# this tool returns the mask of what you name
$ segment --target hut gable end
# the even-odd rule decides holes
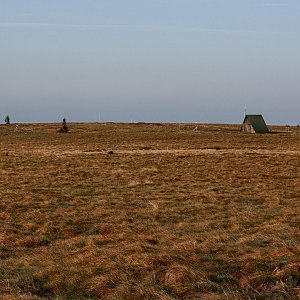
[[[241,129],[241,132],[260,133],[268,133],[269,131],[267,126],[264,120],[262,115],[246,115],[243,122]]]

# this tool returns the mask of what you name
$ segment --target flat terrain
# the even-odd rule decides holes
[[[70,133],[57,133],[60,124],[38,124],[0,125],[0,299],[210,299],[300,299],[300,128],[291,126],[286,133],[284,127],[271,127],[277,134],[254,135],[240,133],[238,125],[176,124],[80,124],[69,124]]]

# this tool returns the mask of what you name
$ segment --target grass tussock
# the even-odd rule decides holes
[[[1,177],[0,194],[0,299],[218,299],[298,299],[300,295],[300,219],[299,215],[300,185],[299,169],[300,165],[300,130],[292,127],[289,133],[280,132],[280,127],[275,128],[278,134],[255,135],[241,134],[235,125],[199,125],[179,124],[108,124],[69,124],[73,128],[68,135],[58,135],[56,124],[40,124],[12,126],[0,126],[0,167]]]

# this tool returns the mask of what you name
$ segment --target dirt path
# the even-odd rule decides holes
[[[124,150],[112,149],[113,153],[111,154],[120,155],[183,155],[223,155],[227,154],[242,155],[256,154],[261,155],[300,155],[300,151],[290,150],[280,150],[258,149],[199,149],[176,149],[142,150],[138,149],[130,150]],[[75,150],[70,150],[50,149],[40,148],[38,149],[34,149],[30,151],[30,154],[34,154],[38,155],[47,156],[56,155],[54,156],[75,155],[107,155],[109,151],[105,150],[97,151]],[[20,151],[13,151],[14,154],[20,153]]]

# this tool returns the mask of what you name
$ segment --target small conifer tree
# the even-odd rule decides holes
[[[66,123],[66,119],[64,117],[63,119],[62,126],[59,131],[61,133],[67,133],[69,131],[68,127]]]
[[[5,122],[7,125],[10,124],[10,117],[7,115],[5,119]]]

